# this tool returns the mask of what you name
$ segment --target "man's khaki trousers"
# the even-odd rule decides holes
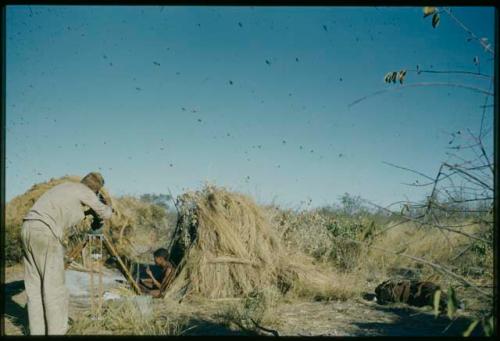
[[[52,233],[48,226],[40,221],[28,220],[23,223],[22,232],[22,237],[24,252],[25,277],[24,282],[28,300],[27,301],[30,335],[64,335],[68,328],[68,292],[65,286],[64,255],[64,248]]]

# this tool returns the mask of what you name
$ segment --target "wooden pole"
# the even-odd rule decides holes
[[[121,259],[113,245],[105,235],[103,235],[103,237],[104,245],[113,256],[117,259],[120,266],[126,278],[132,286],[135,292],[141,296],[142,292],[138,285],[134,280],[127,268]]]
[[[98,261],[98,268],[99,272],[98,277],[98,295],[99,293],[98,302],[98,309],[97,313],[99,319],[101,316],[101,312],[103,304],[103,269],[102,265],[103,257],[103,235],[99,235],[99,247],[100,257]]]
[[[90,267],[90,289],[91,309],[91,313],[95,318],[95,303],[94,282],[94,278],[93,274],[94,268],[94,260],[92,259],[93,251],[93,240],[91,236],[87,236],[88,239],[89,237],[89,244],[88,242],[89,247],[88,254],[90,257],[89,263]]]
[[[65,269],[69,268],[68,267],[77,255],[84,249],[88,242],[88,240],[86,237],[85,240],[74,248],[69,254],[67,258],[68,258],[68,260],[65,265]]]

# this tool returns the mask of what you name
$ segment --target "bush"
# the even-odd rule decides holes
[[[359,243],[346,241],[346,239],[358,240],[360,241],[369,239],[379,225],[366,213],[352,216],[330,208],[323,208],[310,211],[304,211],[282,210],[276,207],[271,207],[274,224],[288,248],[297,249],[321,262],[333,262],[339,270],[347,271],[356,267],[361,250]]]
[[[20,226],[7,225],[5,229],[5,248],[4,253],[5,265],[10,266],[15,264],[21,262],[23,255],[22,243],[20,230]]]

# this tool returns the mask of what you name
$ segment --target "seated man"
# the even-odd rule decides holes
[[[168,252],[165,248],[160,248],[153,253],[155,264],[162,268],[162,273],[157,280],[148,265],[146,272],[149,278],[139,280],[139,285],[143,293],[151,295],[156,298],[161,297],[166,288],[168,282],[173,274],[174,268],[171,263],[167,260],[168,256]]]

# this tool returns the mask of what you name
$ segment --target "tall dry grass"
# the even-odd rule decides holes
[[[89,314],[81,314],[75,318],[68,331],[68,335],[181,335],[186,328],[185,323],[181,320],[165,314],[157,305],[152,306],[152,313],[149,315],[145,315],[131,298],[128,299],[108,301],[104,304],[102,313],[99,319],[95,319]]]

